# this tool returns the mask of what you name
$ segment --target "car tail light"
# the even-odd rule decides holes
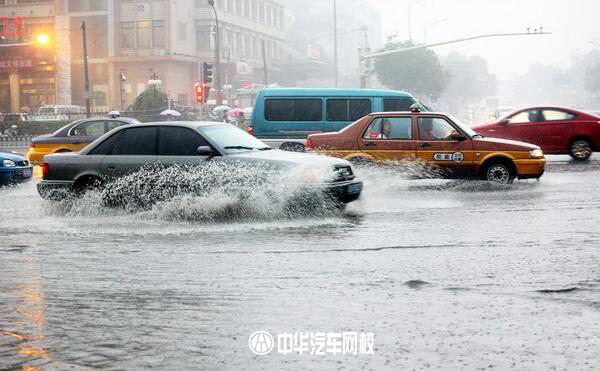
[[[41,166],[42,172],[42,176],[45,178],[49,173],[49,169],[50,171],[49,165],[47,163],[43,163]]]
[[[248,127],[246,131],[247,131],[248,134],[253,135],[254,135],[253,131],[253,127]]]
[[[31,140],[28,145],[29,145],[30,148],[35,148],[35,145]]]
[[[309,138],[311,137],[307,138],[306,145],[306,149],[308,150],[312,149],[313,145],[313,142],[311,138]]]

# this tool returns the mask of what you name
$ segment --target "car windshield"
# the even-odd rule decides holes
[[[270,147],[261,141],[245,132],[242,130],[230,125],[216,125],[201,128],[202,133],[219,147],[229,154],[235,153],[270,149]]]
[[[476,132],[467,125],[465,124],[455,117],[449,114],[449,118],[467,135],[471,138],[477,136],[481,137],[481,135]]]

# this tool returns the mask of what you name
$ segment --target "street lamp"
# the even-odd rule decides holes
[[[153,71],[152,70],[152,75],[149,81],[148,80],[148,85],[153,87],[154,91],[153,93],[154,97],[153,96],[154,106],[155,110],[157,107],[157,86],[161,85],[162,81],[159,79],[157,74]]]
[[[215,6],[215,0],[208,0],[208,3],[212,8],[215,20],[216,27],[215,32],[215,50],[214,59],[215,75],[214,84],[216,88],[217,98],[217,105],[222,105],[222,101],[221,90],[222,89],[221,82],[221,75],[220,52],[220,36],[218,15]]]

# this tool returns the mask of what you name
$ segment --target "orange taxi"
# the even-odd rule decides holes
[[[483,137],[455,118],[447,114],[427,112],[420,112],[419,107],[413,106],[411,112],[390,112],[369,114],[338,132],[313,134],[308,137],[307,146],[311,151],[341,158],[357,163],[381,163],[401,161],[418,161],[437,169],[435,173],[447,177],[461,177],[478,178],[500,183],[511,183],[514,179],[541,178],[545,169],[545,157],[539,146],[517,141]]]

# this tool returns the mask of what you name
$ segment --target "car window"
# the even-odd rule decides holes
[[[536,110],[527,110],[529,111],[524,111],[516,114],[509,118],[508,121],[509,124],[530,123],[537,122],[538,120],[538,111]]]
[[[88,121],[75,126],[70,133],[71,136],[87,136],[98,137],[102,136],[105,132],[105,128],[104,121]]]
[[[558,110],[543,110],[541,114],[542,121],[560,121],[573,120],[576,116],[572,114],[564,111]]]
[[[197,148],[200,146],[208,146],[209,144],[200,134],[191,129],[178,127],[163,127],[159,129],[159,134],[158,155],[163,156],[197,156]]]
[[[322,121],[322,99],[267,99],[265,102],[265,119],[268,121]]]
[[[140,127],[138,128],[132,128],[124,130],[116,142],[114,148],[110,154],[115,155],[156,155],[156,143],[157,127]]]
[[[450,135],[456,130],[449,122],[442,118],[420,117],[418,121],[419,139],[427,141],[444,140],[449,140]]]
[[[106,132],[108,132],[118,127],[125,125],[129,124],[128,123],[120,121],[106,121]]]
[[[387,117],[385,118],[375,118],[363,136],[364,139],[372,140],[379,139],[412,140],[412,119],[409,117]]]
[[[89,155],[108,155],[112,153],[115,144],[119,138],[122,133],[123,132],[118,132],[106,138],[106,139],[101,143],[95,147],[92,151],[90,151]]]
[[[384,104],[384,112],[410,111],[410,106],[417,102],[409,98],[387,98],[383,100]]]
[[[370,99],[327,99],[327,121],[355,121],[367,115],[372,111]]]

